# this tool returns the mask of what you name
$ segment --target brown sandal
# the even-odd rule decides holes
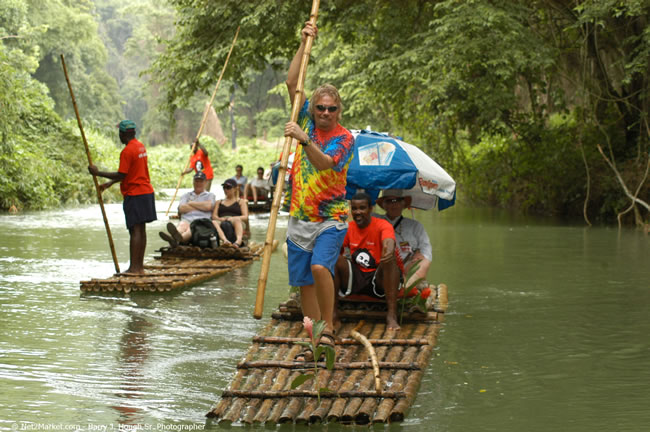
[[[305,363],[314,361],[314,358],[312,350],[308,348],[305,348],[294,357],[294,361],[299,362],[303,362]]]
[[[328,346],[335,350],[336,339],[333,332],[326,330],[324,330],[321,335],[319,342],[319,346],[320,345]]]

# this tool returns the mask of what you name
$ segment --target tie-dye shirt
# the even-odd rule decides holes
[[[289,212],[291,216],[299,220],[310,222],[321,222],[329,220],[345,221],[348,213],[348,204],[345,198],[345,190],[348,167],[353,155],[354,138],[350,132],[339,124],[331,131],[326,132],[316,128],[308,109],[310,102],[306,100],[299,114],[298,123],[304,131],[308,133],[313,145],[317,145],[323,153],[330,156],[334,162],[334,167],[326,170],[317,170],[309,160],[301,145],[297,146],[286,197],[291,197]]]

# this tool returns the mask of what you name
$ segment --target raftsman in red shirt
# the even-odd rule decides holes
[[[212,180],[214,176],[210,161],[207,155],[200,148],[190,157],[190,167],[196,171],[202,171],[206,176],[206,180]],[[197,168],[197,162],[201,163]]]
[[[125,146],[120,155],[120,163],[118,172],[127,175],[121,182],[120,189],[123,196],[133,196],[154,193],[154,190],[150,182],[150,178],[148,168],[148,162],[146,149],[143,144],[134,138]]]

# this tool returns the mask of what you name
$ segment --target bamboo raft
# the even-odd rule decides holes
[[[228,389],[224,391],[216,407],[205,415],[212,421],[222,423],[264,424],[291,423],[318,423],[333,422],[363,424],[402,421],[414,400],[423,375],[427,368],[447,306],[447,286],[441,283],[428,300],[426,312],[415,309],[405,312],[399,333],[387,329],[385,323],[385,303],[340,303],[339,317],[343,323],[337,330],[336,361],[333,370],[327,370],[324,362],[319,364],[318,387],[312,378],[293,390],[290,385],[298,375],[312,371],[314,364],[298,362],[293,359],[303,348],[295,342],[308,340],[302,324],[302,315],[295,297],[281,304],[266,327],[253,338],[252,345],[242,361],[237,366],[237,372]],[[377,357],[371,358],[365,346],[364,337],[374,348]],[[319,401],[317,389],[327,387],[331,392],[321,392]],[[373,363],[380,368],[375,373]]]
[[[261,256],[263,245],[251,243],[249,247],[243,248],[221,247],[214,249],[203,249],[191,246],[180,246],[175,248],[165,247],[159,249],[160,255],[153,258],[154,262],[145,263],[146,274],[142,275],[125,275],[117,274],[105,279],[93,279],[80,282],[80,289],[84,292],[121,292],[127,294],[131,292],[171,292],[191,286],[241,267],[248,265]]]
[[[261,200],[256,204],[252,202],[248,202],[248,209],[249,213],[268,213],[270,212],[271,204],[269,200]]]

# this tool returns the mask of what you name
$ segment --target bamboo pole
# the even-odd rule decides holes
[[[401,346],[403,345],[410,346],[426,345],[430,343],[427,338],[411,339],[367,339],[371,344],[375,346],[387,345],[390,346]],[[281,344],[294,343],[300,341],[309,341],[305,338],[277,337],[271,337],[253,336],[253,342],[257,342],[269,344]],[[362,345],[358,340],[351,338],[343,338],[341,339],[337,339],[337,345]]]
[[[167,216],[174,202],[181,183],[184,173],[189,167],[191,162],[191,158],[206,122],[210,107],[211,107],[217,91],[219,87],[228,63],[229,59],[234,47],[240,30],[240,26],[238,26],[237,30],[219,77],[216,85],[213,91],[208,105],[204,111],[201,123],[189,156],[188,161],[180,176],[177,186],[169,206],[165,214]]]
[[[381,393],[382,388],[380,376],[379,364],[376,351],[372,345],[366,337],[358,332],[357,329],[362,327],[364,321],[361,321],[356,328],[351,331],[350,335],[356,340],[363,345],[368,352],[372,363],[372,367],[374,372],[375,384],[375,388],[378,394]]]
[[[208,413],[207,413],[206,417],[211,418],[221,418],[231,405],[233,401],[231,397],[224,397],[222,394],[222,398],[215,408]],[[230,385],[230,390],[239,389],[240,386],[245,374],[245,371],[239,370]],[[252,360],[259,350],[260,346],[259,344],[253,344],[253,345],[246,354],[245,359]],[[264,329],[262,329],[261,334],[267,334],[270,330],[274,328],[274,322],[270,321]]]
[[[293,138],[286,136],[283,148],[281,161],[270,213],[269,222],[264,247],[261,270],[258,282],[255,306],[253,315],[257,320],[262,318],[265,291],[271,259],[271,250],[274,238],[275,231],[280,202],[282,198],[285,175],[287,168],[289,154]],[[295,95],[292,95],[293,99],[293,104],[290,121],[296,122],[301,108],[300,104],[302,96],[304,92],[304,83],[313,41],[313,36],[308,36],[305,43],[305,47],[301,61]],[[310,22],[314,25],[316,24],[320,0],[313,0],[310,15]]]
[[[386,311],[360,310],[344,310],[339,312],[338,316],[342,321],[351,320],[357,321],[361,319],[385,320],[386,315]],[[430,322],[434,322],[438,320],[438,314],[435,312],[423,313],[411,314],[411,316],[404,316],[403,321],[404,323],[413,322],[421,322],[425,321]],[[272,317],[276,319],[291,320],[298,320],[302,321],[303,317],[301,312],[298,310],[286,310],[288,311],[273,312]]]
[[[246,424],[250,424],[254,423],[261,406],[265,401],[261,399],[253,399],[247,403],[246,407],[242,410],[241,421]],[[256,390],[261,391],[269,391],[275,383],[279,370],[272,368],[265,371],[260,384]],[[279,360],[288,358],[292,351],[288,344],[280,345],[279,349],[269,350],[263,350],[273,353],[273,358]],[[276,328],[275,334],[285,334],[292,331],[289,322],[282,322]],[[296,327],[298,327],[298,333],[302,330],[301,326],[294,326],[294,332]]]
[[[446,284],[442,283],[438,285],[435,305],[436,309],[444,313],[447,309],[448,305],[448,289]]]
[[[274,368],[296,370],[301,370],[305,369],[305,365],[291,361],[263,361],[252,361],[242,362],[237,365],[237,369],[259,369]],[[421,370],[420,366],[416,363],[410,362],[377,362],[377,367],[383,369],[406,370]],[[340,362],[334,363],[333,370],[361,370],[374,369],[375,365],[371,363],[362,361],[344,363]],[[318,367],[325,367],[326,362],[317,362]],[[309,363],[310,367],[313,365]]]
[[[374,383],[375,392],[379,395],[381,394],[381,387],[377,388],[378,382],[378,367],[375,368],[374,362],[383,359],[386,353],[387,347],[382,347],[375,351],[374,349],[368,350],[366,345],[364,345],[367,353],[373,363],[373,369],[374,373],[367,373],[359,384],[357,390],[371,392]],[[360,411],[367,400],[375,398],[354,397],[350,399],[340,419],[344,423],[350,423],[354,422],[356,418],[360,417]],[[383,323],[377,324],[373,330],[373,334],[381,336],[382,332],[389,331]],[[365,336],[358,332],[360,337],[365,338]],[[350,333],[354,337],[355,329]]]
[[[332,406],[327,416],[327,421],[338,421],[342,416],[348,402],[346,399],[338,399],[333,402]],[[356,370],[347,376],[347,380],[344,381],[340,388],[339,393],[343,391],[350,391],[356,388],[359,381],[366,374],[360,370]],[[366,324],[363,333],[368,333],[376,337],[381,336],[381,333],[376,329],[380,326],[375,326],[372,324]],[[363,350],[358,350],[359,360],[364,360],[367,355],[367,351]]]
[[[318,392],[314,390],[298,390],[263,391],[249,390],[228,390],[224,391],[222,397],[231,397],[239,399],[256,398],[268,399],[289,398],[318,398]],[[321,398],[380,398],[401,399],[407,396],[405,392],[399,391],[387,391],[379,395],[374,391],[364,391],[348,390],[346,391],[340,391],[336,393],[332,392],[322,392],[320,395]],[[294,417],[287,416],[286,421]],[[281,418],[280,423],[284,423]]]
[[[235,422],[245,417],[247,408],[250,404],[246,399],[240,398],[235,398],[232,403],[228,411],[224,414],[222,419],[225,421]],[[244,391],[253,391],[257,390],[262,381],[265,372],[261,370],[256,370],[251,372],[253,373],[247,372],[244,376],[245,382],[240,390]],[[257,350],[260,354],[260,359],[270,358],[277,354],[275,350],[268,350],[258,346]],[[274,335],[285,333],[288,329],[291,323],[281,323],[272,329]]]
[[[68,74],[66,64],[62,53],[60,56],[64,73],[68,87],[72,102],[81,136],[84,144],[89,165],[92,165],[92,161],[88,143],[84,131],[73,91]],[[104,204],[97,177],[93,175],[93,179],[105,226],[116,273],[120,273],[119,264],[117,258],[114,244],[104,206]]]
[[[406,373],[400,370],[395,376],[392,384],[397,387],[389,390],[397,391],[401,391],[407,396],[404,398],[394,402],[389,418],[390,421],[403,421],[405,413],[414,399],[423,374],[422,370],[411,373]],[[410,347],[404,351],[403,361],[415,361],[419,353],[417,349]],[[420,324],[415,327],[414,334],[422,335],[429,330],[429,326]],[[409,400],[405,403],[406,398]]]
[[[258,410],[256,415],[253,419],[254,424],[268,421],[271,411],[274,406],[274,402],[271,398],[263,401],[262,404]],[[270,387],[270,391],[276,391],[284,388],[291,370],[285,369],[273,369],[276,373],[274,379],[273,385]],[[302,349],[300,345],[294,345],[287,353],[284,360],[292,360],[300,351]],[[303,329],[302,323],[294,323],[294,325],[290,330],[289,334],[292,335],[297,336]]]
[[[378,410],[379,402],[377,399],[366,399],[360,408],[355,419],[355,423],[360,424],[366,424],[372,421],[373,423],[378,422],[386,422],[388,419],[388,413],[382,417]],[[391,346],[384,360],[390,362],[394,362],[399,361],[405,348],[404,346]],[[382,381],[388,383],[392,381],[392,377],[395,372],[390,370],[383,370],[381,377]]]
[[[265,423],[268,424],[274,424],[281,423],[286,420],[284,416],[285,409],[289,405],[290,399],[288,398],[282,398],[279,400],[272,400],[272,408],[266,418]],[[284,389],[286,385],[290,385],[301,372],[299,371],[290,372],[287,370],[281,370],[278,376],[278,380],[274,386],[273,390],[278,391]],[[293,352],[295,356],[300,350],[300,346],[297,345],[289,352]],[[293,334],[297,336],[303,330],[302,323],[295,323],[301,330]]]

